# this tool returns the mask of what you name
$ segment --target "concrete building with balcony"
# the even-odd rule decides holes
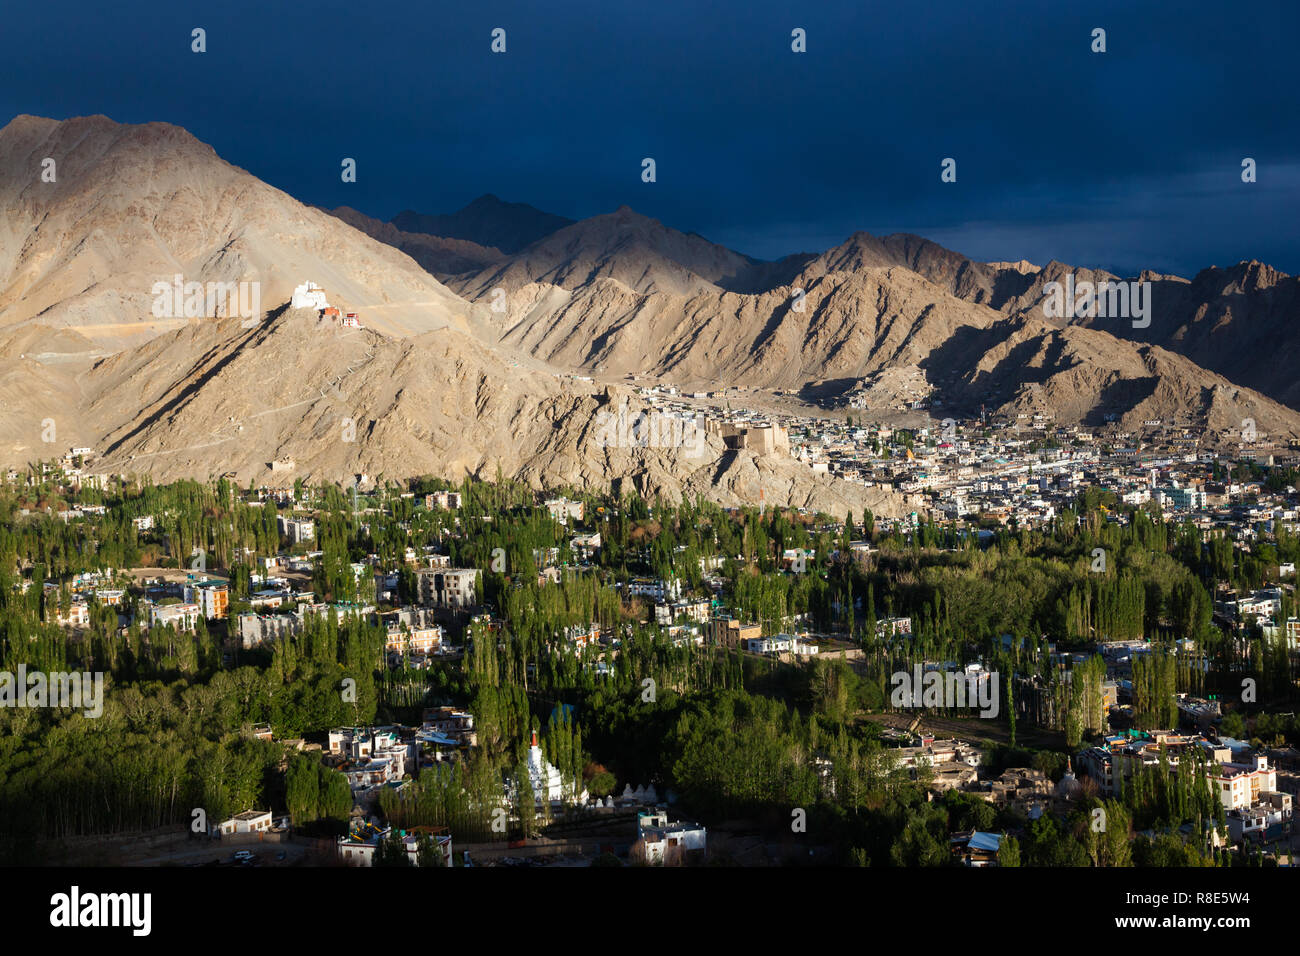
[[[229,603],[229,587],[227,582],[219,580],[188,581],[183,588],[184,601],[198,605],[204,618],[208,620],[225,619],[228,613]]]

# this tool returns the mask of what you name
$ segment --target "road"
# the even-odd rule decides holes
[[[946,717],[927,714],[923,716],[917,732],[929,732],[940,738],[955,738],[972,742],[984,740],[1003,745],[1010,744],[1010,728],[1004,721],[974,717],[964,718]],[[1017,746],[1039,749],[1063,750],[1065,746],[1064,734],[1021,723],[1017,728],[1016,740]],[[882,713],[865,715],[864,719],[881,725],[905,730],[916,716],[916,713]]]
[[[247,850],[255,854],[261,866],[288,866],[309,865],[310,847],[291,843],[222,844],[219,840],[206,843],[187,842],[169,847],[161,847],[127,859],[124,854],[123,865],[151,867],[176,865],[185,866],[208,864],[217,859],[223,865],[230,864],[236,851]],[[287,855],[284,861],[277,861],[276,857],[281,851]]]

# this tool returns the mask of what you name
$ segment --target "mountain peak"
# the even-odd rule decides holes
[[[10,131],[18,131],[36,128],[46,128],[57,126],[59,121],[50,118],[27,114],[18,114],[8,123],[4,127],[0,127],[0,135]]]
[[[535,213],[541,211],[525,203],[504,200],[494,193],[489,192],[476,197],[464,206],[453,215],[472,213],[484,214],[510,210],[527,211]]]
[[[485,247],[498,249],[508,254],[512,254],[560,229],[573,224],[573,220],[541,211],[525,203],[502,201],[496,194],[486,193],[476,198],[452,214],[429,215],[406,210],[391,219],[391,224],[404,232],[428,234],[442,238],[467,240]]]
[[[878,238],[873,234],[865,230],[856,230],[845,240],[844,246],[861,246],[867,244],[875,244],[879,242]]]
[[[1257,259],[1239,261],[1236,265],[1225,270],[1233,278],[1234,282],[1242,291],[1249,292],[1269,288],[1275,285],[1280,281],[1290,277]]]
[[[1223,267],[1211,266],[1201,270],[1192,280],[1194,284],[1212,290],[1214,295],[1222,295],[1231,292],[1253,292],[1268,289],[1293,277],[1267,264],[1255,259],[1243,260],[1233,265]]]
[[[628,205],[622,204],[614,212],[607,215],[594,217],[597,221],[601,220],[612,221],[622,227],[639,227],[643,229],[657,229],[661,230],[667,228],[659,221],[638,212]]]
[[[72,117],[60,120],[20,113],[0,130],[0,144],[6,151],[6,162],[13,162],[11,150],[20,155],[24,151],[37,149],[48,150],[47,155],[76,155],[88,160],[94,156],[107,154],[121,148],[144,152],[159,158],[182,153],[188,154],[191,161],[200,154],[216,159],[215,150],[184,128],[171,123],[156,121],[139,124],[120,123],[102,114]]]

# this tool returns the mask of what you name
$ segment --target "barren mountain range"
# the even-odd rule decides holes
[[[878,238],[861,231],[823,254],[793,255],[777,262],[758,262],[693,235],[685,235],[625,208],[560,228],[514,254],[463,270],[434,270],[446,285],[473,303],[506,302],[494,316],[501,339],[551,363],[609,374],[649,374],[693,387],[735,381],[819,396],[864,393],[885,406],[906,396],[890,383],[908,382],[911,395],[932,397],[954,413],[1039,410],[1053,412],[1059,421],[1097,425],[1110,418],[1129,425],[1156,418],[1233,431],[1248,416],[1278,437],[1295,435],[1300,386],[1289,368],[1300,338],[1283,327],[1300,309],[1300,280],[1256,262],[1204,269],[1192,280],[1146,272],[1132,278],[1058,263],[979,263],[918,236],[899,234]],[[1048,318],[1044,311],[1045,286],[1078,282],[1141,281],[1150,285],[1150,325],[1138,329],[1127,317]]]
[[[702,450],[604,447],[595,437],[597,417],[626,401],[633,415],[644,406],[619,382],[631,374],[698,388],[742,385],[889,406],[906,393],[935,399],[937,417],[964,411],[1051,411],[1059,421],[1175,419],[1230,432],[1249,416],[1272,438],[1300,436],[1300,390],[1287,368],[1297,340],[1282,324],[1297,311],[1297,280],[1255,262],[1204,271],[1191,280],[1152,275],[1152,322],[1145,330],[1119,319],[1053,320],[1042,315],[1043,286],[1070,273],[1082,280],[1094,274],[1055,263],[977,263],[918,237],[856,234],[834,249],[763,263],[624,208],[577,222],[488,196],[449,216],[403,213],[387,223],[346,208],[326,212],[305,205],[224,161],[183,129],[166,124],[120,125],[102,116],[55,121],[20,115],[0,131],[0,367],[0,462],[17,466],[83,445],[97,449],[103,471],[268,479],[272,460],[293,460],[292,477],[513,475],[538,486],[610,486],[652,494],[702,494],[728,504],[749,502],[895,513],[902,503],[892,492],[819,476],[791,458],[730,450],[712,437]],[[157,315],[155,283],[259,282],[261,317]],[[287,307],[293,288],[307,279],[324,287],[332,305],[362,314],[363,330]],[[1264,343],[1278,362],[1257,361]],[[58,438],[41,440],[51,418]]]

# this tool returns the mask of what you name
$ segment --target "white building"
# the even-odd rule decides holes
[[[1277,792],[1276,770],[1269,767],[1267,757],[1262,755],[1256,755],[1251,763],[1226,763],[1221,766],[1217,786],[1223,806],[1230,811],[1258,806],[1263,794]]]
[[[680,600],[682,592],[681,583],[677,580],[662,580],[643,578],[636,578],[627,583],[627,593],[633,596],[648,597],[658,603]]]
[[[444,510],[456,510],[462,506],[462,496],[459,492],[449,491],[437,491],[425,496],[425,507],[431,509],[435,506]]]
[[[61,607],[56,610],[55,619],[59,625],[67,627],[84,627],[90,625],[90,613],[88,604],[84,600],[76,599],[66,608]]]
[[[227,582],[216,580],[186,582],[183,591],[184,602],[198,605],[205,619],[224,619],[227,615],[229,604],[229,587]]]
[[[392,827],[381,829],[370,823],[362,823],[353,826],[348,836],[338,838],[338,852],[345,865],[368,867],[372,866],[379,844],[392,836]],[[442,857],[442,866],[453,867],[451,835],[432,832],[425,828],[399,831],[399,837],[412,866],[418,865],[418,855],[420,831],[428,833],[437,853]]]
[[[589,559],[603,547],[600,532],[577,535],[571,539],[570,546],[575,556],[580,559]]]
[[[358,791],[402,780],[406,773],[408,759],[412,756],[412,746],[403,742],[394,728],[336,728],[328,731],[328,753],[341,755],[346,759],[339,769],[347,779],[354,794]]]
[[[386,650],[391,653],[398,654],[410,653],[428,655],[441,648],[443,640],[443,631],[440,625],[434,624],[428,626],[400,624],[395,623],[386,626]]]
[[[705,623],[710,619],[711,607],[709,600],[696,601],[679,602],[671,604],[661,603],[655,605],[655,617],[656,623],[662,626],[668,626],[674,623],[680,616],[697,623]]]
[[[170,605],[154,605],[150,607],[150,627],[159,626],[170,624],[178,631],[192,631],[202,613],[198,604],[192,603],[179,603]]]
[[[1168,501],[1172,507],[1187,510],[1197,510],[1206,508],[1206,495],[1202,489],[1195,487],[1173,487],[1159,490],[1158,494]]]
[[[271,811],[248,810],[238,814],[231,818],[219,824],[216,829],[223,836],[239,833],[258,833],[269,831],[273,826],[273,819]]]
[[[301,630],[302,619],[292,614],[261,615],[254,613],[241,613],[237,618],[238,632],[242,647],[247,650],[264,643],[284,638]]]
[[[809,656],[817,654],[819,650],[818,646],[807,641],[795,635],[782,634],[765,637],[748,638],[743,641],[744,649],[752,653],[768,655],[776,655],[789,653],[801,656]]]
[[[1258,802],[1248,807],[1235,808],[1227,813],[1227,821],[1230,840],[1235,843],[1252,840],[1276,839],[1289,831],[1293,813],[1291,793],[1273,791],[1260,793]]]
[[[280,516],[278,520],[280,534],[288,538],[293,545],[314,540],[314,521],[310,519],[297,519]]]
[[[545,501],[544,506],[552,518],[562,524],[567,525],[570,519],[581,523],[584,517],[584,504],[580,501],[575,501],[562,497]]]
[[[313,309],[319,311],[329,307],[324,290],[311,281],[307,281],[294,289],[290,304],[292,309]]]
[[[651,813],[638,813],[638,839],[644,847],[645,861],[650,864],[685,861],[685,854],[693,852],[701,855],[706,851],[707,833],[704,827],[692,822],[669,822],[665,811],[658,811]]]
[[[912,635],[912,623],[910,617],[888,617],[876,622],[876,635],[878,639],[886,640],[896,635]]]

